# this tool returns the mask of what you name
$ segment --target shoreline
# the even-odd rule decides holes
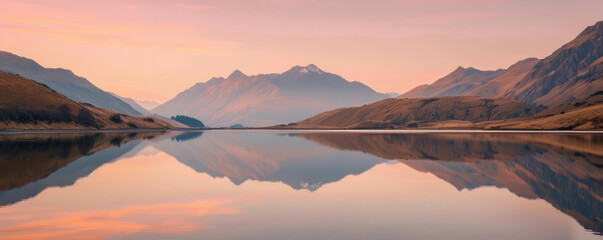
[[[160,129],[76,129],[54,129],[10,130],[0,130],[0,135],[36,134],[54,134],[95,133],[135,132],[182,132],[205,131],[217,131],[221,130],[226,131],[279,131],[302,132],[337,133],[546,133],[557,134],[562,133],[581,134],[603,134],[603,130],[532,130],[528,129],[524,130],[495,130],[473,129],[355,129],[333,128],[288,128],[261,127],[257,128],[182,128]]]

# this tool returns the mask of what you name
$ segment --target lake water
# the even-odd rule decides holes
[[[0,135],[0,239],[62,239],[85,238],[135,239],[548,239],[601,239],[603,211],[603,134],[550,133],[439,132],[325,131],[283,131],[213,130],[202,132],[162,132],[66,134],[22,134]]]

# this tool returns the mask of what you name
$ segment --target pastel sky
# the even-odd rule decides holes
[[[44,66],[66,68],[86,78],[104,90],[141,100],[165,101],[198,82],[203,82],[215,76],[227,76],[236,68],[248,74],[283,72],[295,65],[315,64],[326,71],[338,74],[351,81],[360,81],[381,92],[404,92],[418,85],[432,82],[460,66],[488,69],[505,68],[519,60],[530,57],[542,58],[572,39],[586,27],[602,20],[603,1],[599,0],[466,0],[462,1],[386,0],[308,0],[238,0],[232,1],[112,0],[94,1],[72,0],[0,0],[0,49],[33,59]]]

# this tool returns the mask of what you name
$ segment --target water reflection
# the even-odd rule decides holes
[[[603,135],[565,134],[495,134],[472,133],[435,134],[297,134],[299,136],[327,146],[339,149],[360,151],[387,159],[395,159],[419,171],[431,173],[455,186],[458,190],[471,189],[486,186],[494,186],[507,189],[521,197],[532,199],[541,198],[552,204],[556,208],[573,217],[586,228],[599,233],[603,230],[603,224],[600,220],[603,212]]]
[[[426,205],[425,211],[439,209],[442,219],[455,219],[446,213],[457,208],[476,208],[490,196],[503,196],[503,192],[475,193],[464,192],[490,186],[511,191],[516,198],[500,197],[501,203],[521,206],[533,204],[520,199],[542,199],[576,221],[585,229],[598,233],[603,231],[603,223],[597,219],[603,217],[603,134],[533,134],[467,133],[405,134],[298,132],[210,131],[209,132],[125,133],[70,135],[24,135],[0,136],[0,204],[8,206],[0,209],[0,234],[26,229],[30,226],[44,225],[53,228],[65,225],[74,230],[86,223],[107,237],[122,232],[147,233],[136,237],[146,238],[159,234],[189,232],[194,236],[226,237],[224,232],[234,225],[246,226],[248,218],[267,222],[266,213],[272,219],[282,219],[285,228],[295,232],[303,225],[315,231],[315,235],[299,232],[296,238],[344,238],[344,231],[330,232],[306,221],[315,217],[340,221],[354,219],[366,225],[354,227],[375,233],[364,236],[388,238],[421,233],[416,226],[404,232],[372,232],[378,229],[390,231],[407,220],[392,215],[397,205],[408,205],[412,199],[432,195],[413,206]],[[26,218],[18,211],[46,206],[49,193],[43,196],[44,189],[71,186],[54,195],[55,200],[75,193],[82,200],[78,203],[85,212],[60,211],[53,214],[45,213],[20,224],[3,227],[9,218]],[[551,230],[550,235],[531,229],[520,231],[510,223],[496,222],[487,226],[498,226],[502,238],[550,238],[556,234],[562,239],[567,236]],[[123,190],[115,196],[128,195],[117,207],[107,209],[100,203],[89,203],[87,198],[95,188],[111,191]],[[426,183],[419,189],[406,176],[425,179],[416,172],[429,173],[454,186],[459,195],[440,189],[438,183]],[[308,210],[317,216],[306,216],[297,221],[282,215],[294,208],[311,209],[330,200],[332,211],[322,207],[320,213]],[[440,221],[447,227],[453,223],[415,214],[407,217],[417,222],[424,218],[427,225]],[[555,213],[539,205],[528,210],[544,216]],[[254,233],[266,232],[265,226],[254,226],[239,231]],[[79,179],[97,179],[95,184],[72,187]],[[200,216],[208,217],[223,224],[198,223],[195,219]],[[378,224],[376,217],[390,221],[374,228],[360,216]],[[471,235],[477,229],[466,229],[467,234],[454,237],[477,238],[490,235]],[[231,238],[263,238],[256,235],[227,235]],[[279,200],[287,210],[266,203]],[[120,228],[108,229],[111,221],[122,223]],[[169,217],[169,221],[151,221],[155,216]],[[335,210],[340,216],[321,216]],[[529,220],[515,217],[510,220],[524,223]],[[219,179],[226,179],[233,184],[231,188]],[[364,210],[356,208],[366,203],[370,206]],[[406,168],[384,163],[402,163]],[[465,216],[465,221],[475,224],[471,217]],[[326,224],[336,230],[344,226]],[[101,204],[95,210],[86,205]],[[355,182],[350,177],[361,179],[365,182]],[[149,168],[158,164],[153,174]],[[289,190],[278,187],[283,182]],[[94,219],[104,219],[100,225]],[[455,203],[454,198],[466,200]],[[200,177],[205,175],[216,180]],[[109,168],[104,166],[116,162]],[[426,238],[418,234],[415,238]]]
[[[2,135],[0,135],[0,206],[14,203],[34,196],[49,187],[58,186],[67,186],[73,184],[77,179],[87,176],[101,165],[112,161],[129,152],[144,139],[151,139],[156,136],[163,134],[162,132],[144,132],[140,133],[53,134]]]
[[[171,140],[176,142],[187,141],[195,139],[201,136],[204,133],[201,131],[190,131],[192,132],[187,132],[179,134],[175,136],[171,137]]]
[[[150,143],[156,148],[174,157],[179,161],[200,173],[206,173],[214,177],[225,177],[238,185],[248,180],[279,182],[285,183],[295,189],[305,189],[314,191],[325,184],[338,181],[348,175],[354,175],[362,173],[379,163],[386,161],[377,157],[341,152],[337,152],[330,149],[318,148],[313,144],[298,138],[289,138],[285,135],[265,134],[246,134],[227,132],[216,134],[211,133],[198,138],[202,134],[192,135],[193,131],[181,134],[171,137],[171,141],[159,141]],[[192,140],[192,136],[196,136],[194,141],[183,141],[178,139]]]

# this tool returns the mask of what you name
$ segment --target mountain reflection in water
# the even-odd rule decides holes
[[[336,183],[349,176],[363,174],[379,164],[394,160],[420,172],[430,173],[454,186],[458,191],[489,186],[507,189],[519,197],[529,199],[543,199],[557,209],[576,220],[584,228],[597,234],[603,231],[603,224],[599,219],[603,217],[603,134],[513,133],[407,133],[271,131],[195,131],[189,132],[110,133],[84,134],[0,135],[0,204],[9,207],[26,199],[35,198],[47,188],[71,186],[81,178],[85,178],[105,164],[141,154],[140,150],[152,148],[167,154],[194,171],[207,174],[214,178],[226,178],[237,186],[251,180],[261,183],[278,182],[285,184],[295,191],[306,190],[313,193],[327,185]]]
[[[72,185],[77,179],[86,176],[102,165],[112,161],[129,152],[144,139],[150,139],[163,133],[161,132],[125,133],[67,134],[35,134],[13,135],[0,135],[0,205],[11,204],[36,195],[48,187]],[[140,140],[132,143],[128,143],[133,140]]]
[[[507,189],[521,197],[532,199],[541,198],[552,204],[556,208],[573,217],[586,228],[600,233],[603,229],[603,223],[599,220],[603,214],[603,139],[603,135],[561,134],[459,133],[447,134],[297,134],[299,136],[327,146],[339,149],[360,151],[386,159],[395,159],[421,172],[429,172],[455,186],[458,190],[478,188],[484,186],[494,186]]]

